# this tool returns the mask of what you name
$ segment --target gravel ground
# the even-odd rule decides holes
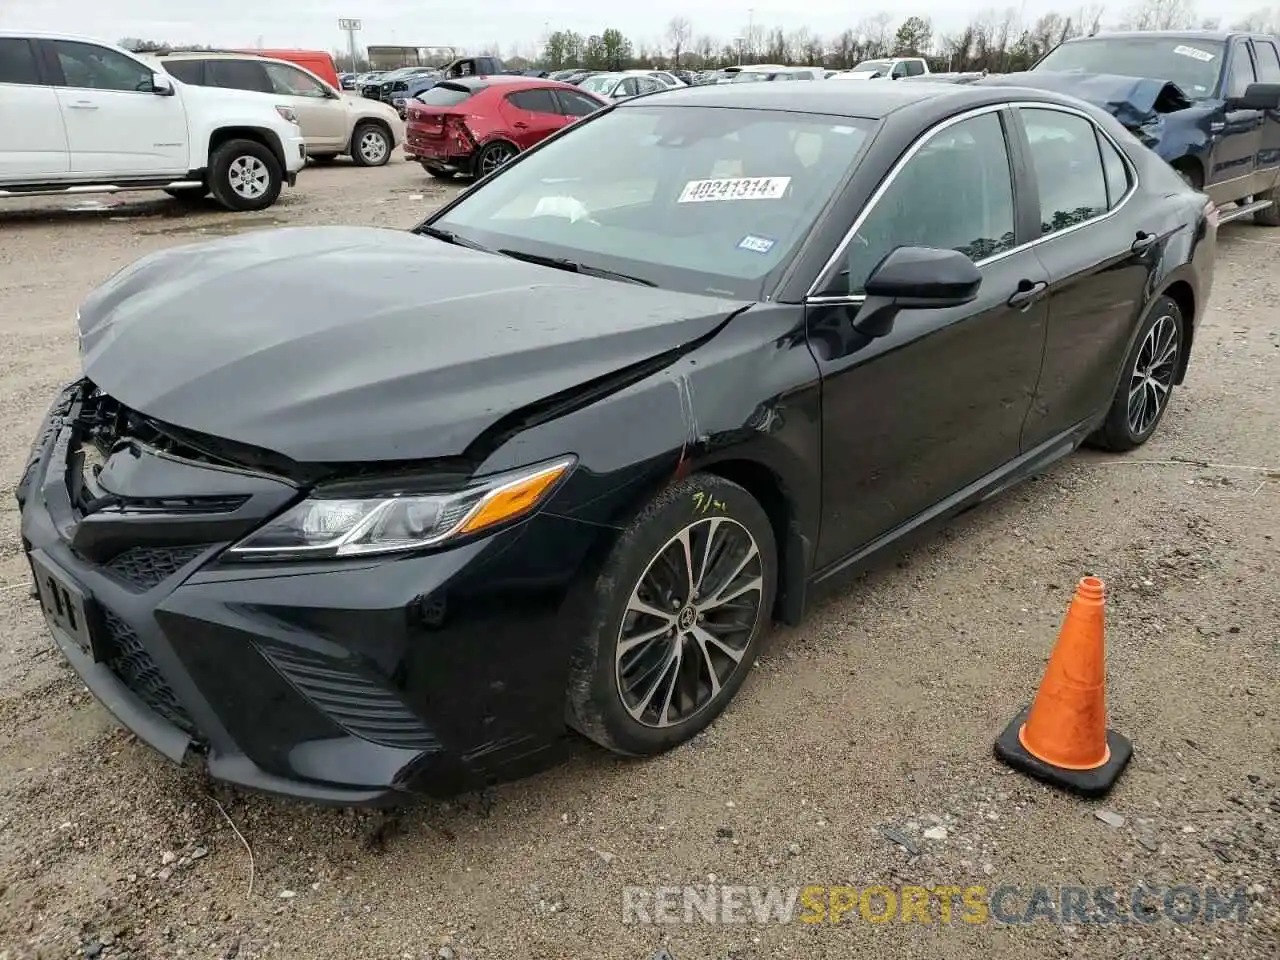
[[[0,455],[0,960],[34,957],[563,958],[705,958],[943,956],[954,959],[1063,956],[1273,958],[1280,954],[1280,699],[1276,686],[1280,633],[1280,390],[1280,231],[1235,224],[1222,230],[1215,295],[1195,345],[1190,377],[1149,446],[1122,459],[1082,452],[865,576],[826,592],[804,627],[780,631],[732,709],[698,740],[658,760],[624,763],[582,743],[566,765],[528,781],[387,817],[211,791],[196,774],[174,768],[118,727],[56,655],[27,588],[11,493],[29,442],[54,388],[77,373],[73,312],[84,295],[122,265],[147,252],[207,237],[283,224],[347,223],[408,227],[453,189],[398,161],[383,169],[311,168],[275,208],[257,216],[184,209],[161,195],[106,198],[98,209],[69,210],[67,200],[0,205],[0,395],[6,413]],[[1114,886],[1123,905],[1139,885],[1245,888],[1246,918],[1172,923],[1157,896],[1149,924],[951,923],[868,923],[855,908],[842,923],[623,923],[624,886],[755,885],[1017,886],[1004,909],[1022,915],[1037,888]],[[1109,703],[1113,725],[1133,739],[1137,756],[1112,795],[1098,804],[1069,799],[1010,772],[991,759],[992,739],[1034,692],[1075,580],[1091,572],[1108,580]]]

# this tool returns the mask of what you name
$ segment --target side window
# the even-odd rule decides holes
[[[555,91],[563,113],[570,116],[586,116],[596,111],[600,107],[598,103],[583,95],[574,91],[560,89]]]
[[[1254,69],[1248,46],[1242,42],[1238,42],[1232,47],[1230,68],[1226,96],[1238,96],[1243,95],[1247,87],[1256,80]]]
[[[0,84],[41,85],[35,59],[31,44],[26,38],[8,38],[0,37]]]
[[[193,85],[204,85],[204,77],[205,61],[197,60],[180,60],[176,61],[166,61],[164,65],[166,72],[185,83]]]
[[[274,87],[261,62],[242,60],[209,60],[207,67],[207,81],[209,85],[224,88],[266,93],[275,93]]]
[[[556,114],[560,112],[549,89],[532,89],[512,92],[507,98],[511,104],[522,110],[537,113]]]
[[[1047,235],[1085,221],[1109,210],[1105,175],[1093,124],[1083,117],[1061,111],[1035,108],[1019,108],[1029,143],[1038,187],[1042,235]]]
[[[272,84],[274,92],[279,95],[308,97],[321,99],[326,96],[325,89],[315,80],[296,68],[276,63],[264,63],[263,66]]]
[[[1259,82],[1280,82],[1280,50],[1274,41],[1254,40],[1253,46],[1257,62],[1256,64]]]
[[[912,76],[919,76],[924,74],[924,65],[922,61],[909,61],[907,64],[907,75]]]
[[[1113,209],[1128,191],[1130,184],[1128,168],[1115,146],[1099,133],[1097,138],[1102,157],[1108,203],[1108,209]]]
[[[54,40],[50,42],[65,77],[65,86],[79,88],[130,92],[151,91],[154,70],[114,50],[83,42]]]
[[[908,75],[907,64],[904,62],[897,62],[894,66],[890,75],[894,78],[899,78]]]
[[[641,93],[652,93],[665,89],[665,85],[653,78],[645,77],[643,78],[638,78]]]
[[[635,77],[630,77],[623,80],[619,88],[622,95],[629,96],[635,96],[638,92],[638,85]]]
[[[989,112],[938,130],[912,158],[905,163],[855,233],[846,253],[846,268],[826,292],[837,295],[862,293],[867,277],[890,252],[901,246],[925,246],[958,250],[977,262],[1014,247],[1015,239],[1012,175],[1002,124],[997,115]]]

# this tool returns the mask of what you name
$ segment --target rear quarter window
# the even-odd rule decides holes
[[[473,91],[469,88],[458,85],[446,83],[439,83],[417,95],[417,99],[422,103],[429,106],[445,107],[457,105],[473,96]]]
[[[198,85],[204,85],[204,61],[189,60],[187,61],[175,61],[163,63],[165,70],[171,75],[187,84]]]

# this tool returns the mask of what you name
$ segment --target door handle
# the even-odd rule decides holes
[[[521,121],[515,121],[512,126],[518,129],[527,129],[529,125],[525,122]]]
[[[1048,285],[1046,281],[1033,282],[1025,279],[1019,282],[1017,291],[1011,295],[1007,301],[1008,307],[1025,309],[1040,299],[1047,293]]]
[[[1138,231],[1135,239],[1131,245],[1131,251],[1135,253],[1144,253],[1154,245],[1159,239],[1157,235],[1142,231]]]
[[[94,110],[98,109],[97,105],[89,101],[76,101],[69,104],[70,108],[75,109],[90,110]]]

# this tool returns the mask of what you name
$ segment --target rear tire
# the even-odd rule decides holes
[[[518,147],[508,141],[498,140],[485,145],[476,155],[472,167],[472,174],[475,179],[480,179],[514,159],[519,153]]]
[[[357,125],[353,132],[350,144],[350,154],[355,165],[363,167],[381,167],[389,162],[393,148],[392,136],[379,124],[367,121]]]
[[[1174,382],[1185,351],[1185,321],[1176,302],[1162,295],[1153,303],[1144,320],[1124,365],[1120,382],[1103,424],[1088,440],[1090,446],[1114,452],[1126,452],[1144,444],[1154,433],[1168,407],[1174,388]]]
[[[700,733],[723,711],[749,674],[770,622],[777,581],[777,557],[773,528],[761,505],[743,487],[711,474],[695,474],[661,492],[630,523],[617,540],[595,584],[593,620],[573,652],[568,697],[568,724],[601,745],[623,755],[652,755],[671,749]]]
[[[1253,216],[1254,224],[1271,227],[1280,227],[1280,187],[1276,187],[1266,194],[1260,195],[1257,199],[1269,199],[1273,202],[1270,207],[1254,212]]]
[[[209,163],[209,187],[214,196],[224,207],[237,212],[248,212],[268,208],[277,201],[283,185],[281,166],[273,152],[259,141],[236,139],[223,143],[214,150]]]

